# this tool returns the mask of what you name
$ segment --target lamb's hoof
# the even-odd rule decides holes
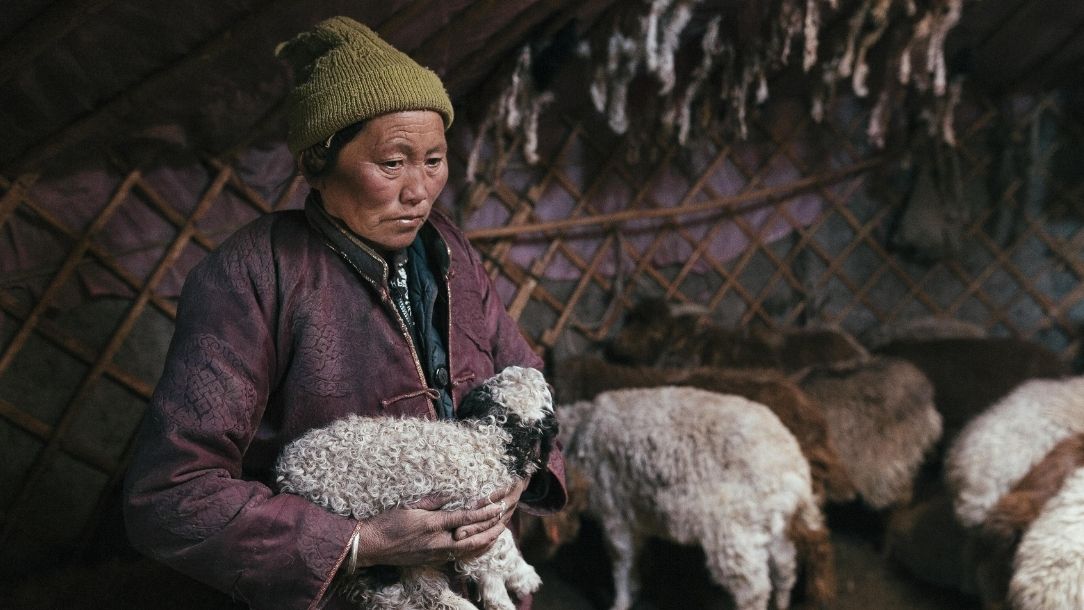
[[[508,589],[519,597],[523,597],[537,591],[542,584],[542,580],[535,570],[531,569],[522,571],[511,578],[507,582]]]
[[[516,610],[516,608],[509,598],[506,597],[502,599],[482,599],[484,610]]]

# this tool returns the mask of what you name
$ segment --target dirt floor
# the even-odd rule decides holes
[[[24,610],[96,610],[102,608],[117,610],[152,607],[164,610],[241,610],[241,605],[150,560],[133,556],[122,559],[114,559],[86,568],[59,570],[28,581],[4,582],[12,570],[0,570],[0,607]],[[836,610],[980,610],[977,600],[952,591],[925,584],[885,559],[869,531],[832,525],[839,593]],[[548,560],[528,557],[543,576],[543,587],[535,599],[534,610],[608,610],[613,598],[609,563],[602,546],[597,526],[585,521],[580,537]],[[641,565],[644,591],[634,610],[732,610],[727,593],[710,582],[700,550],[653,541],[649,544]]]
[[[833,608],[840,610],[980,610],[977,598],[924,583],[884,558],[874,541],[864,533],[836,527],[832,531],[838,582],[838,599]],[[694,549],[654,542],[649,544],[642,566],[644,593],[634,610],[725,610],[733,607],[725,591],[711,584],[700,552]],[[592,610],[609,608],[613,597],[608,561],[605,556],[596,530],[586,525],[580,541],[563,549],[553,558],[538,565],[545,584],[535,600],[535,610]]]

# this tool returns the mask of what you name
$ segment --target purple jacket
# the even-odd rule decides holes
[[[297,496],[274,492],[272,467],[281,447],[306,431],[352,414],[436,417],[433,395],[389,295],[386,265],[381,257],[346,233],[324,234],[298,210],[267,215],[242,228],[191,271],[181,295],[175,332],[163,373],[151,401],[126,480],[125,516],[130,540],[141,551],[256,608],[310,608],[320,602],[343,559],[357,522],[331,513]],[[476,252],[447,218],[434,210],[424,231],[446,244],[449,311],[448,345],[451,392],[456,405],[472,387],[511,364],[541,368],[541,361],[529,347],[493,289]],[[527,509],[540,514],[561,508],[566,500],[561,452],[553,451],[546,473],[549,492]]]

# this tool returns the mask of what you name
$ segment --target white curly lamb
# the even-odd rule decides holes
[[[767,407],[738,396],[723,395],[688,387],[611,390],[593,399],[558,407],[562,422],[561,438],[570,472],[582,471],[589,482],[585,512],[599,519],[613,562],[615,597],[612,610],[627,610],[640,590],[635,563],[646,537],[655,536],[681,544],[702,546],[712,578],[731,593],[739,610],[787,608],[800,564],[806,569],[807,589],[819,591],[824,602],[834,590],[831,545],[812,489],[809,467],[794,437]]]
[[[557,432],[550,390],[540,371],[528,368],[508,367],[468,394],[458,409],[458,421],[351,417],[311,431],[286,446],[276,465],[281,491],[298,494],[338,514],[361,519],[435,495],[453,498],[442,510],[463,509],[539,470]],[[442,566],[399,567],[397,582],[385,582],[386,569],[361,569],[343,585],[342,593],[360,607],[370,609],[475,610],[470,602],[453,592]],[[486,610],[515,610],[507,590],[521,597],[535,591],[542,582],[533,568],[523,559],[507,529],[487,552],[474,559],[455,562],[456,572],[477,583]]]
[[[1084,432],[1084,376],[1057,380],[1033,380],[1023,384],[966,425],[950,448],[946,460],[945,480],[953,494],[955,514],[965,527],[976,527],[982,524],[998,500],[1060,441],[1074,434]]]
[[[1031,523],[1020,542],[1013,563],[1013,573],[1009,586],[1009,601],[1014,610],[1059,610],[1073,608],[1084,608],[1084,511],[1084,467],[1075,471],[1065,482],[1061,490],[1048,501],[1035,521]]]

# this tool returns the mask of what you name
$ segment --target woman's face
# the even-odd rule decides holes
[[[437,112],[425,110],[390,113],[369,120],[355,138],[341,149],[336,165],[330,173],[315,180],[313,186],[319,190],[326,210],[363,238],[385,250],[399,250],[408,247],[429,215],[436,198],[446,184],[448,173],[446,158],[447,148],[442,118]]]

